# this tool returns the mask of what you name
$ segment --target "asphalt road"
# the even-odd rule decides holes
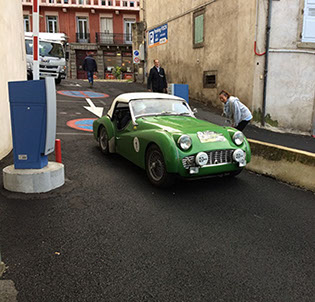
[[[58,95],[57,111],[58,117],[57,138],[61,138],[63,163],[65,164],[66,182],[63,187],[46,194],[24,194],[8,192],[3,188],[0,174],[0,249],[2,260],[8,267],[2,279],[13,280],[18,293],[18,301],[47,302],[71,301],[75,302],[86,301],[166,301],[278,301],[315,301],[315,241],[315,193],[301,190],[262,176],[245,171],[234,179],[215,178],[190,182],[179,181],[169,190],[160,190],[152,187],[146,178],[144,171],[117,155],[105,156],[101,153],[91,133],[69,128],[66,124],[69,120],[94,118],[93,114],[82,107],[88,105],[84,99],[74,98]],[[141,86],[124,83],[97,83],[95,89],[108,94],[108,98],[92,100],[95,106],[103,106],[107,109],[113,97],[124,91],[140,90]],[[77,82],[82,86],[59,86],[57,90],[89,90],[86,82]],[[14,162],[11,154],[0,162],[0,169]]]

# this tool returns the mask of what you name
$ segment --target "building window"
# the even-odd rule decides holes
[[[57,33],[58,31],[57,21],[57,17],[55,16],[48,16],[46,17],[47,25],[47,32],[52,33]]]
[[[89,43],[89,39],[90,37],[88,31],[89,31],[88,26],[88,18],[86,17],[77,17],[77,42],[82,43]]]
[[[303,21],[302,40],[302,42],[308,42],[315,43],[315,0],[305,0],[304,12]]]
[[[217,84],[217,71],[204,71],[203,78],[203,88],[216,88]]]
[[[130,7],[134,7],[135,5],[134,1],[131,1],[130,3]]]
[[[127,1],[123,1],[123,6],[126,7],[128,6],[128,2]]]
[[[24,31],[26,32],[30,32],[30,22],[29,17],[28,15],[24,15]]]
[[[204,46],[204,10],[200,10],[202,11],[198,11],[193,14],[193,47],[195,48]]]

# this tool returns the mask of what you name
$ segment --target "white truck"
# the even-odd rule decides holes
[[[67,40],[67,36],[62,33],[39,33],[39,68],[40,78],[51,77],[55,78],[56,83],[59,84],[61,80],[66,78],[67,67],[66,60],[66,54],[65,47]],[[28,79],[33,79],[33,32],[26,32],[25,35],[26,57],[27,65],[27,73]]]

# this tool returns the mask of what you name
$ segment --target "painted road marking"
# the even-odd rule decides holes
[[[82,135],[85,136],[83,135],[90,136],[92,135],[90,133],[56,133],[56,135]]]
[[[67,122],[67,126],[68,126],[75,129],[83,131],[92,132],[93,132],[93,123],[96,118],[92,118],[88,119],[84,118],[86,119],[79,119],[71,120]]]
[[[88,110],[95,115],[99,117],[102,117],[103,109],[105,108],[101,107],[95,107],[95,106],[92,101],[88,98],[86,98],[87,103],[88,101],[89,106],[84,106],[84,108]]]
[[[105,98],[109,97],[109,95],[102,93],[90,91],[76,91],[64,90],[60,90],[62,91],[57,91],[57,93],[62,95],[67,96],[81,98]]]

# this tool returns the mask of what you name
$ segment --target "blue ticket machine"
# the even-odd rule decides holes
[[[169,84],[168,87],[168,92],[169,94],[177,96],[182,98],[186,100],[187,103],[189,103],[189,88],[188,84]]]
[[[15,169],[40,169],[44,167],[48,164],[48,159],[47,155],[54,151],[56,132],[56,91],[54,78],[45,78],[45,80],[23,81],[9,82],[9,94],[11,114],[11,119],[13,143],[14,165]]]

